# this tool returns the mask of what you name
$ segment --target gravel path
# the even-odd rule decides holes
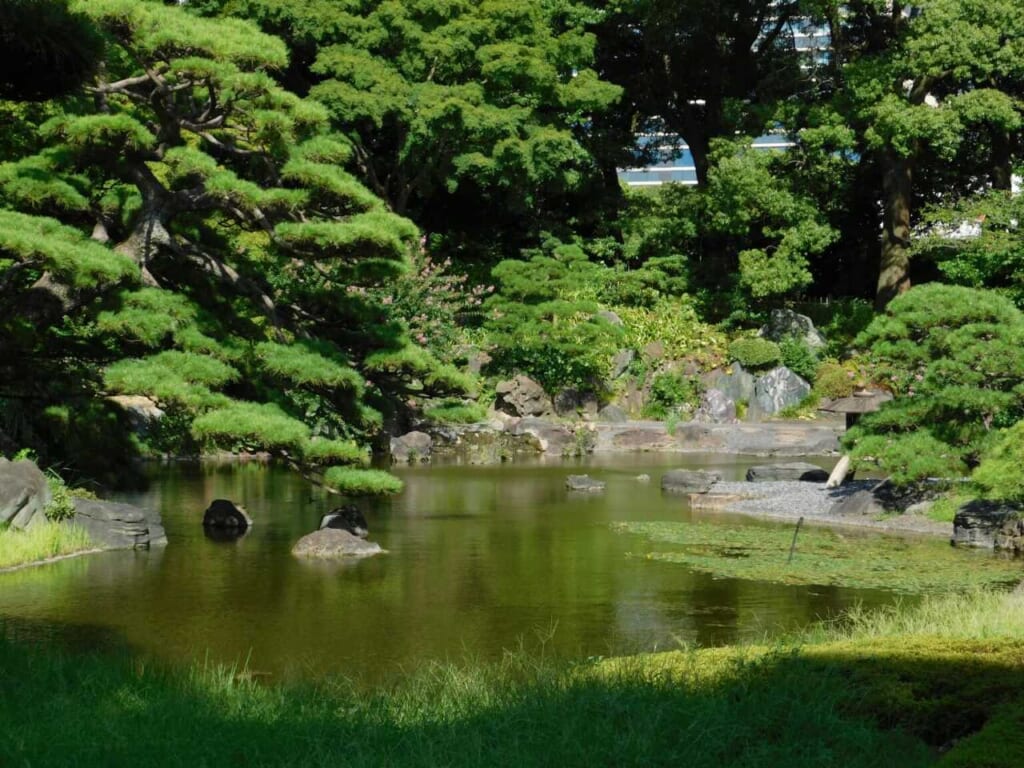
[[[881,530],[911,532],[950,537],[952,533],[952,523],[942,523],[920,515],[897,515],[882,518],[866,515],[833,515],[830,511],[834,504],[861,490],[869,490],[877,484],[877,480],[851,481],[835,489],[826,489],[825,484],[799,481],[716,482],[707,495],[734,495],[748,497],[738,501],[731,501],[724,506],[724,511],[765,518],[795,520],[803,516],[806,522],[828,525],[853,526]]]

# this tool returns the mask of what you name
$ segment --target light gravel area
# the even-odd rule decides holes
[[[742,500],[726,502],[723,511],[764,518],[796,520],[802,516],[808,522],[827,525],[860,527],[888,531],[908,532],[951,537],[953,525],[932,520],[921,515],[911,514],[884,516],[860,515],[836,515],[831,513],[833,505],[859,491],[872,489],[878,480],[849,481],[836,489],[826,489],[825,484],[799,481],[717,482],[710,489],[709,496],[722,495],[744,496]]]

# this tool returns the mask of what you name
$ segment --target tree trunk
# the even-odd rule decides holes
[[[993,165],[991,175],[993,189],[1008,191],[1012,190],[1012,174],[1013,168],[1011,143],[1009,135],[998,130],[993,137]]]
[[[908,159],[888,150],[883,157],[883,199],[884,203],[880,269],[875,302],[875,309],[882,312],[890,301],[910,288],[910,220],[912,201],[912,161]]]

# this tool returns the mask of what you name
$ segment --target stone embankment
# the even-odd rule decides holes
[[[436,458],[471,464],[492,464],[524,457],[562,457],[598,453],[661,452],[725,453],[777,457],[836,454],[839,448],[838,439],[844,428],[840,422],[776,422],[720,424],[697,422],[679,423],[672,430],[665,422],[649,421],[612,422],[566,422],[531,417],[499,419],[484,423],[461,426],[421,426],[417,432],[391,439],[392,460],[400,463],[429,461]]]

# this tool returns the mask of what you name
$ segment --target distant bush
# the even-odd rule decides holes
[[[460,401],[444,401],[436,405],[424,409],[424,415],[429,421],[439,424],[469,424],[476,423],[486,420],[487,412],[483,405],[476,403],[464,403]]]
[[[814,389],[819,396],[834,399],[844,398],[852,395],[856,388],[853,373],[835,361],[827,361],[819,364],[813,380],[814,384]]]
[[[782,360],[782,352],[779,345],[771,340],[759,337],[743,337],[735,340],[728,345],[729,358],[739,363],[745,368],[754,369],[774,367]]]
[[[649,400],[644,409],[644,415],[656,419],[665,419],[677,412],[680,406],[688,406],[690,410],[699,407],[703,388],[697,379],[672,372],[656,374],[652,382]]]
[[[724,335],[712,326],[701,321],[692,303],[687,299],[661,299],[651,307],[629,307],[615,306],[614,311],[623,320],[626,346],[639,351],[652,342],[663,342],[666,358],[678,360],[691,360],[708,369],[718,366],[724,361],[726,344]]]
[[[782,364],[798,375],[808,381],[813,381],[819,364],[818,354],[801,338],[794,336],[788,336],[779,342]]]

